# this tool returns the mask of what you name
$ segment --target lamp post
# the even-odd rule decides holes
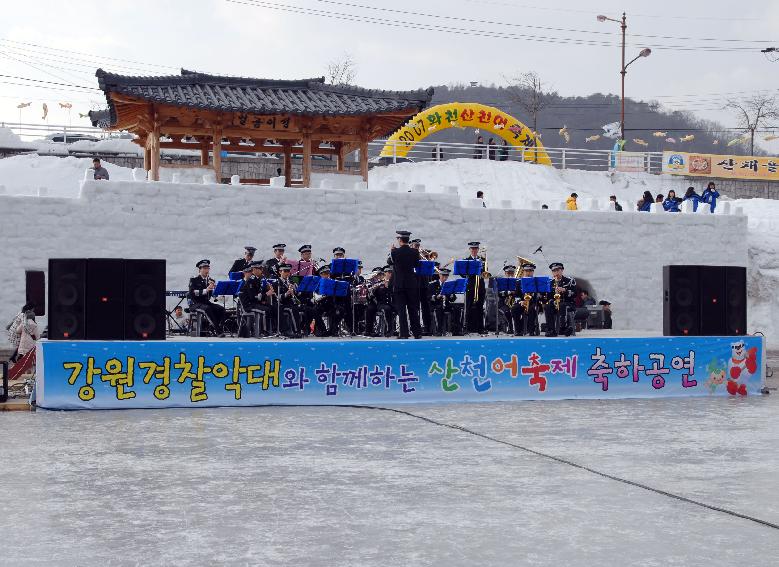
[[[621,110],[620,131],[622,140],[625,141],[625,78],[628,66],[641,57],[648,57],[651,53],[651,49],[647,48],[642,49],[636,57],[626,64],[625,62],[626,40],[626,30],[627,26],[626,19],[626,13],[623,12],[621,20],[610,18],[604,15],[598,15],[596,19],[600,22],[610,21],[615,22],[620,24],[622,34],[621,53],[622,51],[621,66]]]

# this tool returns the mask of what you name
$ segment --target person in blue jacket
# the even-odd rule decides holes
[[[709,182],[706,188],[703,192],[700,198],[702,202],[710,204],[710,209],[711,213],[714,213],[716,206],[716,202],[720,194],[717,192],[716,187],[714,182]]]
[[[670,212],[680,212],[680,204],[682,200],[676,196],[674,190],[669,190],[668,194],[663,203],[663,207],[665,211]]]
[[[656,201],[649,191],[645,191],[642,199],[637,203],[637,207],[638,211],[643,212],[650,212],[651,204]]]
[[[695,192],[694,187],[690,186],[687,190],[683,199],[684,202],[689,200],[693,202],[693,211],[696,212],[698,207],[698,205],[701,199],[700,195]]]

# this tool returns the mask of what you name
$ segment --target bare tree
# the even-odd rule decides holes
[[[774,119],[779,118],[779,110],[776,105],[776,101],[774,97],[763,94],[760,94],[743,101],[735,100],[728,101],[726,108],[734,109],[738,122],[738,128],[750,134],[750,155],[754,155],[754,141],[756,131],[768,121]]]
[[[544,87],[545,85],[539,75],[534,71],[530,71],[519,75],[519,76],[506,79],[508,84],[506,89],[509,101],[518,104],[532,120],[533,136],[538,136],[538,116],[541,111],[548,107],[559,98],[557,92]]]
[[[356,75],[356,71],[357,67],[353,57],[350,53],[345,52],[339,60],[333,60],[328,64],[327,71],[327,83],[335,85],[351,85]]]

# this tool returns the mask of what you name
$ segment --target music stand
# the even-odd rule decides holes
[[[319,284],[321,278],[318,276],[304,276],[298,285],[298,292],[309,293],[317,292]]]
[[[243,272],[231,272],[227,275],[229,276],[229,280],[235,281],[242,280],[243,278]]]
[[[538,292],[536,279],[539,278],[531,277],[522,277],[520,281],[521,291],[523,294],[528,293],[534,293]]]
[[[435,275],[435,262],[431,261],[419,260],[417,267],[414,268],[415,273],[419,276],[431,276]]]
[[[342,275],[352,275],[357,273],[358,269],[359,260],[346,258],[338,259],[331,259],[331,276]]]
[[[534,277],[536,286],[538,292],[543,293],[552,293],[552,278],[545,276],[539,277]]]
[[[517,290],[517,285],[518,281],[516,278],[500,277],[490,279],[490,287],[494,289],[496,293],[496,306],[495,310],[496,320],[496,336],[499,336],[499,331],[500,299],[499,292],[510,292],[515,293]]]
[[[450,295],[452,294],[463,295],[467,292],[467,279],[463,278],[464,279],[448,280],[442,284],[440,295]],[[463,307],[462,323],[465,325],[467,321],[467,315],[464,302]],[[467,329],[468,328],[463,328],[463,334]]]

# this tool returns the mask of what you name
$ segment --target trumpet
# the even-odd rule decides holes
[[[439,255],[437,251],[429,249],[420,248],[419,252],[421,258],[427,261],[436,261]]]

